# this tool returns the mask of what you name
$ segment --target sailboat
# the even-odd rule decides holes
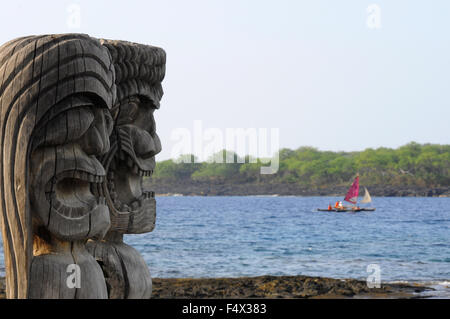
[[[360,202],[360,203],[364,204],[369,203],[373,202],[372,201],[371,197],[366,187],[364,187],[365,191],[365,194],[363,198]]]
[[[341,202],[336,203],[334,207],[329,206],[328,209],[318,209],[318,211],[324,211],[347,212],[352,212],[371,211],[375,211],[375,208],[362,208],[358,206],[359,184],[359,177],[358,174],[349,189],[344,199],[344,201],[351,203],[354,206],[343,206]],[[363,199],[359,202],[363,204],[370,203],[372,200],[367,188],[364,187],[365,193]]]

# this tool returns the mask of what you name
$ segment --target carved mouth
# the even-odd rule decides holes
[[[109,195],[115,209],[120,212],[137,212],[141,210],[145,200],[155,197],[154,191],[144,191],[142,187],[143,176],[152,176],[153,170],[142,170],[133,158],[124,152],[120,152],[113,160],[107,174],[107,186]]]
[[[99,187],[100,184],[104,182],[105,176],[94,175],[85,171],[75,170],[63,172],[55,176],[51,183],[53,183],[53,187],[51,187],[51,191],[46,193],[46,197],[53,209],[61,215],[70,218],[80,218],[85,216],[91,212],[97,205],[106,205],[105,197],[93,194],[93,190]]]

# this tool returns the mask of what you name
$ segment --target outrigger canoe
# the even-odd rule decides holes
[[[339,212],[353,212],[370,211],[375,211],[375,208],[359,208],[351,209],[353,208],[339,209],[334,208],[330,210],[328,209],[317,209],[317,211],[322,211]]]
[[[357,205],[358,201],[359,187],[359,176],[356,177],[347,194],[344,200],[351,203],[356,206],[348,207],[342,205],[334,207],[330,209],[318,209],[318,211],[344,212],[354,212],[371,211],[375,211],[375,208],[362,208]],[[365,193],[364,197],[361,201],[361,203],[370,203],[372,200],[367,188],[365,188]]]

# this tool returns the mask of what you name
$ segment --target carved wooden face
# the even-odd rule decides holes
[[[105,170],[96,157],[107,152],[109,148],[109,136],[112,130],[112,119],[108,109],[97,106],[91,101],[85,97],[69,98],[70,108],[66,106],[67,110],[56,115],[39,127],[34,137],[30,165],[30,202],[34,226],[46,227],[48,231],[57,237],[66,240],[77,240],[103,237],[110,225],[109,211],[104,197],[98,195],[96,188],[105,180]]]
[[[114,132],[111,137],[117,144],[114,155],[110,163],[105,166],[107,170],[107,180],[105,191],[111,213],[111,230],[121,233],[142,233],[152,231],[155,225],[156,205],[153,192],[142,190],[143,176],[151,176],[155,166],[155,155],[161,151],[161,144],[156,132],[155,122],[153,114],[155,108],[153,104],[143,98],[131,97],[121,102]]]

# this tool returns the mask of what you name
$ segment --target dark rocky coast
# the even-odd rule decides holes
[[[5,294],[5,278],[0,278],[0,299],[4,299],[6,297]]]
[[[419,298],[418,294],[430,288],[400,284],[382,284],[381,288],[368,288],[366,282],[350,279],[344,280],[318,277],[296,276],[261,276],[259,277],[224,278],[198,279],[164,279],[154,278],[153,283],[153,291],[152,298],[187,298],[191,299],[202,298]]]
[[[343,280],[317,277],[297,276],[262,276],[258,277],[224,278],[193,279],[189,278],[171,279],[154,278],[152,298],[156,299],[163,298],[187,298],[191,299],[214,298],[420,298],[418,294],[431,288],[401,284],[382,284],[380,288],[368,288],[366,282],[350,279]],[[5,298],[5,287],[4,278],[0,278],[0,299]]]
[[[298,184],[292,183],[230,183],[215,181],[195,181],[188,179],[184,180],[180,179],[175,182],[167,181],[145,181],[146,187],[161,195],[178,194],[189,196],[241,196],[264,195],[295,196],[344,196],[348,190],[348,185],[344,186],[337,186],[321,188],[307,188]],[[438,187],[434,188],[403,186],[376,185],[372,186],[367,186],[372,196],[387,197],[446,197],[450,196],[450,187]]]

